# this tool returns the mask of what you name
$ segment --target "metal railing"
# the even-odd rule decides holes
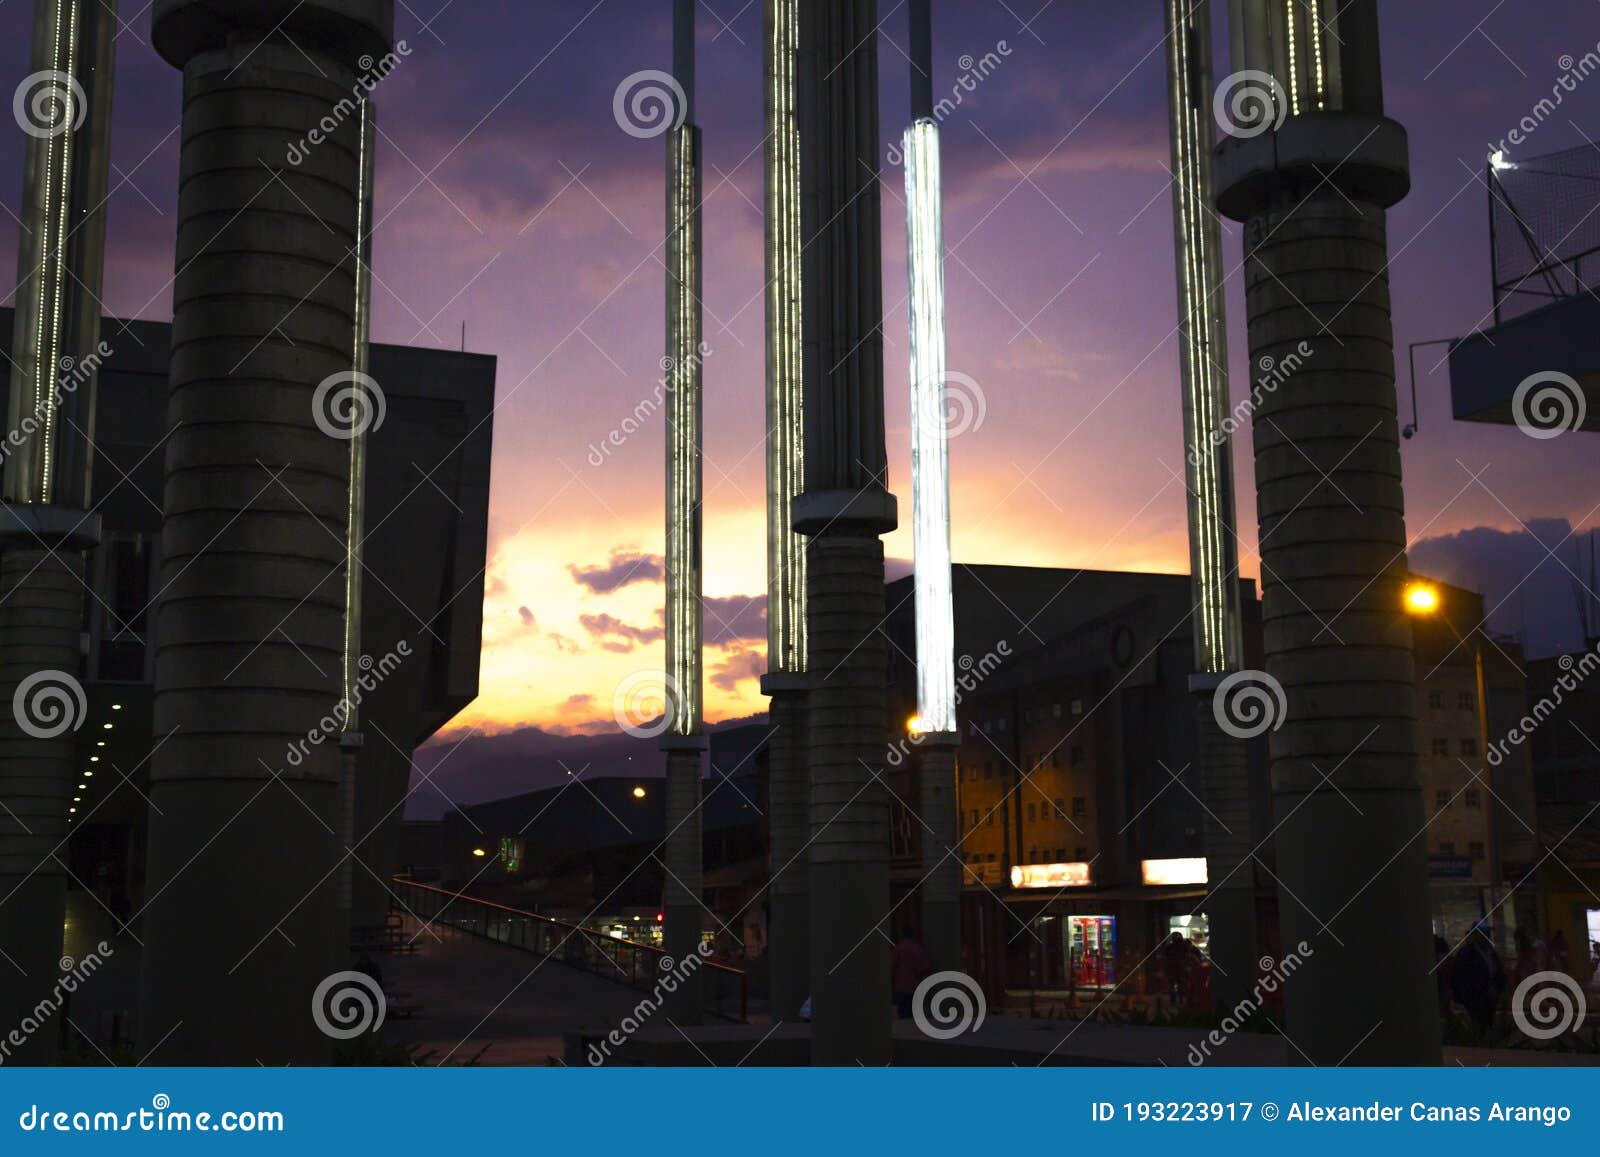
[[[410,914],[432,924],[441,924],[561,962],[599,977],[648,992],[669,969],[667,953],[659,947],[618,938],[589,928],[475,897],[397,877],[391,881]],[[748,1017],[748,975],[744,971],[706,959],[699,966],[705,1011],[726,1019],[742,1022]]]

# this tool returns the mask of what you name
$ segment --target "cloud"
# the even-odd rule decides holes
[[[537,628],[537,622],[536,617],[526,605],[518,607],[517,612],[524,626],[532,628]]]
[[[1581,649],[1585,639],[1579,611],[1584,586],[1598,590],[1589,560],[1590,545],[1586,534],[1575,534],[1565,518],[1528,519],[1527,530],[1507,531],[1488,526],[1471,527],[1456,533],[1420,540],[1408,550],[1408,563],[1413,572],[1483,593],[1489,626],[1498,633],[1520,637],[1528,656],[1536,658]]]
[[[664,560],[661,556],[623,549],[613,551],[607,564],[593,567],[568,566],[569,572],[577,583],[595,594],[610,593],[637,582],[660,582],[664,576]]]
[[[766,640],[767,595],[754,596],[703,597],[704,617],[704,639],[707,646],[727,647],[741,640]]]
[[[767,669],[765,648],[735,647],[708,677],[711,684],[724,691],[734,692],[740,683],[750,680],[757,680]]]
[[[639,627],[622,621],[608,614],[580,615],[580,622],[586,631],[600,641],[600,645],[606,650],[621,653],[631,652],[637,645],[658,642],[664,638],[665,631],[663,626]]]

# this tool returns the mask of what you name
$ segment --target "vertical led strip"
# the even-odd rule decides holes
[[[701,594],[701,404],[700,137],[698,127],[687,122],[668,133],[668,151],[666,372],[670,386],[667,414],[666,630],[666,684],[670,734],[697,735],[702,723]]]
[[[371,239],[374,180],[375,126],[372,103],[363,99],[359,103],[358,197],[355,260],[355,285],[351,388],[361,400],[352,411],[356,424],[349,448],[349,492],[347,503],[345,598],[346,604],[342,692],[347,715],[343,726],[346,733],[359,731],[357,684],[361,649],[362,545],[364,534],[364,498],[367,454],[366,439],[372,404],[365,396],[369,358],[372,244]]]
[[[1231,442],[1225,433],[1229,392],[1219,228],[1212,203],[1209,25],[1209,5],[1188,0],[1167,0],[1169,85],[1174,179],[1173,186],[1184,423],[1186,446],[1192,593],[1195,600],[1194,628],[1196,669],[1213,675],[1236,669],[1242,659]]]
[[[796,673],[806,671],[805,540],[792,529],[792,499],[803,490],[803,416],[799,135],[795,117],[795,56],[798,45],[798,0],[768,0],[771,43],[767,45],[766,105],[768,138],[766,152],[767,397],[768,671]]]
[[[905,132],[903,142],[909,287],[914,568],[918,686],[918,729],[924,732],[955,732],[954,657],[946,408],[945,315],[942,263],[942,223],[939,130],[934,120],[920,117]]]

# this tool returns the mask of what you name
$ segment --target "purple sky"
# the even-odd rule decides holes
[[[631,671],[660,668],[661,432],[659,416],[595,466],[589,452],[653,392],[662,350],[663,141],[628,136],[613,119],[612,96],[625,76],[669,64],[667,0],[407,0],[397,22],[410,54],[377,91],[380,130],[375,338],[422,345],[467,346],[500,356],[483,696],[461,721],[480,726],[609,724],[614,686]],[[983,393],[983,422],[951,444],[956,560],[1179,571],[1186,566],[1164,73],[1160,3],[943,0],[935,5],[935,97],[951,90],[965,57],[1004,50],[1002,63],[944,123],[949,363]],[[1412,341],[1461,335],[1487,322],[1490,305],[1483,157],[1557,82],[1565,55],[1581,57],[1600,43],[1600,6],[1592,0],[1393,0],[1382,5],[1387,107],[1411,132],[1415,189],[1389,218],[1397,349]],[[699,116],[705,132],[706,524],[710,715],[727,717],[764,709],[753,678],[762,668],[763,514],[762,119],[759,0],[703,0],[699,10]],[[1440,349],[1419,351],[1422,433],[1404,447],[1409,528],[1433,568],[1501,597],[1543,556],[1520,524],[1535,519],[1595,524],[1600,495],[1590,435],[1535,442],[1514,430],[1453,423]],[[177,162],[178,75],[151,51],[146,10],[119,37],[106,305],[111,314],[169,317]],[[886,373],[892,487],[908,510],[903,225],[898,169],[884,169]],[[1600,78],[1591,78],[1538,128],[1523,157],[1600,140]],[[881,2],[885,149],[906,120],[905,7]],[[27,73],[29,0],[0,0],[0,59],[13,86]],[[1237,455],[1247,575],[1255,575],[1252,466],[1242,437]],[[0,139],[0,202],[17,211],[22,134]],[[1243,305],[1237,276],[1229,300],[1236,399],[1244,396]],[[1568,602],[1565,575],[1544,575],[1511,597],[1499,620],[1546,587]],[[1528,561],[1510,575],[1477,564],[1484,547]],[[910,554],[908,529],[888,540],[891,556]],[[1224,240],[1229,269],[1240,260],[1237,229]],[[1220,34],[1218,75],[1230,71]]]

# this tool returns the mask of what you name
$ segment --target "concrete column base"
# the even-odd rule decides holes
[[[960,902],[963,862],[956,848],[956,736],[924,736],[920,751],[920,802],[924,830],[922,834],[922,940],[935,971],[963,969],[960,935]]]
[[[882,775],[886,754],[883,639],[879,631],[884,611],[883,546],[875,535],[828,533],[808,542],[811,688],[811,967],[813,1007],[813,1064],[885,1066],[891,1059],[891,1032],[888,793]]]
[[[674,992],[664,993],[663,1008],[667,1017],[680,1026],[701,1024],[704,1015],[703,988],[700,966],[684,967],[698,952],[705,915],[702,893],[701,771],[705,737],[689,737],[700,740],[698,746],[674,746],[667,749],[665,880],[663,902],[664,933],[663,946],[672,964],[662,961],[663,973],[672,972],[678,979]]]
[[[794,1021],[810,991],[810,943],[809,856],[808,848],[810,783],[806,751],[807,702],[805,690],[772,688],[769,714],[772,732],[769,742],[769,821],[771,836],[768,901],[768,951],[771,1013],[775,1020]]]

